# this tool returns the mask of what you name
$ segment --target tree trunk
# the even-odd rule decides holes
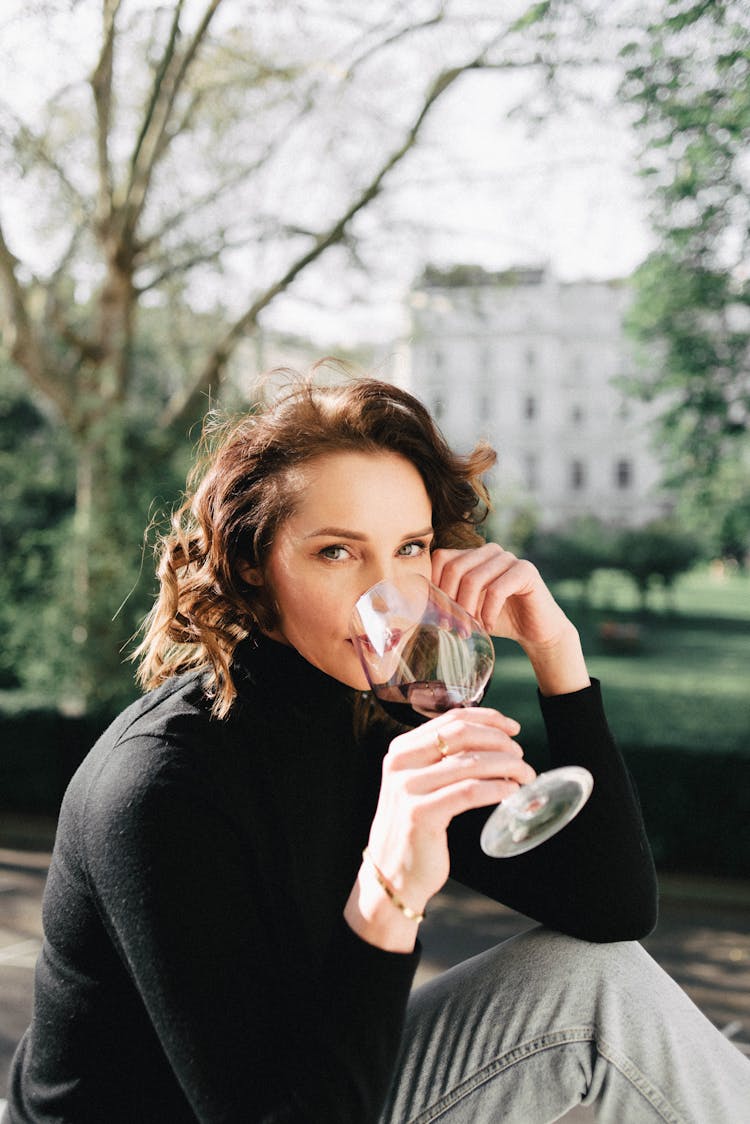
[[[64,673],[58,687],[59,704],[67,713],[80,713],[117,706],[127,696],[132,677],[125,669],[122,648],[129,638],[127,622],[116,613],[127,593],[127,575],[133,573],[133,562],[124,490],[125,431],[118,413],[94,429],[82,435],[77,442],[77,487],[70,560],[68,565],[69,587],[61,593],[70,606],[68,636],[61,638],[68,655],[62,662]]]

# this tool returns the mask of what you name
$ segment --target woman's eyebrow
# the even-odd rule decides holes
[[[317,529],[305,535],[305,539],[320,537],[335,537],[357,541],[366,541],[370,536],[350,529],[332,526]],[[410,533],[404,535],[401,541],[405,541],[414,538],[424,537],[433,533],[433,528],[431,525],[423,529]]]
[[[434,529],[432,525],[430,525],[425,528],[405,535],[403,541],[414,539],[427,537],[434,533]]]
[[[318,537],[334,537],[345,538],[360,541],[364,541],[369,537],[365,534],[348,529],[339,527],[330,526],[317,529],[305,535],[306,539]]]

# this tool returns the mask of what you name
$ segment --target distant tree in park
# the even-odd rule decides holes
[[[583,599],[587,600],[591,581],[596,571],[612,565],[614,534],[613,530],[594,517],[584,517],[573,521],[562,530],[554,531],[536,530],[526,543],[526,553],[548,580],[553,582],[570,580],[580,583]]]
[[[742,568],[750,568],[750,474],[745,476],[744,489],[741,484],[737,491],[738,498],[726,512],[721,522],[718,535],[721,556],[736,563]]]
[[[670,595],[677,577],[692,569],[705,554],[705,547],[695,536],[684,532],[672,519],[653,522],[642,527],[623,530],[615,538],[611,564],[631,577],[640,595],[642,609],[648,608],[648,595],[656,580],[660,582],[664,590]]]
[[[671,458],[671,483],[678,487],[685,517],[703,532],[713,531],[716,549],[721,551],[721,525],[742,502],[750,469],[750,116],[750,7],[742,0],[669,0],[657,7],[657,18],[626,51],[627,75],[622,92],[639,114],[637,126],[644,140],[643,171],[651,185],[657,248],[637,273],[631,327],[647,346],[649,361],[633,384],[636,392],[664,403],[661,421],[665,448]]]
[[[53,65],[27,76],[28,106],[14,102],[11,82],[0,97],[0,308],[6,354],[65,433],[66,454],[74,462],[73,511],[60,525],[67,561],[57,567],[60,582],[46,593],[60,605],[59,628],[45,635],[38,657],[61,669],[57,691],[84,706],[109,705],[123,687],[120,649],[132,631],[127,612],[112,619],[136,578],[142,543],[133,526],[149,512],[150,497],[173,485],[172,453],[220,392],[240,341],[253,336],[271,304],[333,252],[341,275],[358,259],[367,232],[382,222],[382,197],[424,134],[437,103],[470,71],[527,72],[539,79],[538,97],[524,95],[532,110],[549,104],[552,78],[562,55],[584,60],[587,36],[570,34],[577,18],[587,23],[577,4],[542,2],[519,7],[427,0],[417,6],[377,2],[348,8],[336,0],[263,6],[240,0],[78,0],[40,0],[0,14],[5,72],[51,55],[47,47],[59,40]]]

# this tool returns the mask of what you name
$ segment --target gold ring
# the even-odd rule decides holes
[[[439,733],[436,736],[436,747],[440,754],[441,759],[444,759],[449,753],[449,747],[447,743]]]

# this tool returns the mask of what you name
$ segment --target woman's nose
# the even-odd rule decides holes
[[[392,561],[376,563],[369,567],[366,576],[366,585],[362,588],[361,593],[365,592],[381,582],[394,580],[395,576],[395,569]]]

